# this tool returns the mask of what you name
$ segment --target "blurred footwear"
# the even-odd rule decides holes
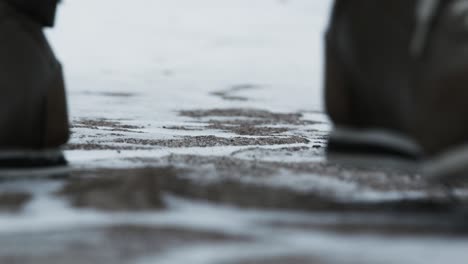
[[[421,164],[426,175],[439,182],[468,181],[468,114],[466,106],[468,99],[468,16],[468,1],[462,0],[443,1],[439,0],[360,0],[352,1],[338,0],[335,4],[326,41],[326,108],[335,127],[331,134],[327,153],[331,160],[347,160],[354,164],[366,162],[371,165],[380,165],[389,159],[392,165],[403,166],[410,164]]]
[[[43,25],[27,14],[3,1],[0,4],[0,33],[2,37],[0,44],[0,85],[2,93],[0,97],[0,155],[0,168],[33,168],[54,166],[67,164],[60,147],[67,142],[69,135],[67,108],[64,83],[61,66],[55,57],[43,33]]]
[[[468,112],[467,108],[468,94],[468,1],[460,0],[441,1],[444,5],[427,39],[425,59],[421,67],[421,89],[425,92],[421,92],[420,113],[421,118],[419,124],[422,133],[418,136],[430,156],[425,164],[424,173],[434,180],[447,183],[468,182]]]
[[[387,169],[396,170],[401,170],[407,172],[417,172],[420,166],[422,157],[422,152],[419,146],[409,138],[383,129],[355,129],[335,127],[329,137],[327,148],[327,159],[332,162],[359,168]]]
[[[43,26],[50,27],[54,25],[57,6],[60,0],[1,0],[7,3],[14,8]]]
[[[417,22],[415,18],[417,9],[415,0],[359,0],[355,1],[337,0],[335,4],[326,38],[325,100],[327,112],[334,124],[334,128],[330,136],[327,151],[329,160],[356,166],[375,167],[394,167],[415,170],[423,157],[423,149],[414,138],[413,128],[417,119],[415,102],[413,76],[416,62],[410,50],[414,32]]]

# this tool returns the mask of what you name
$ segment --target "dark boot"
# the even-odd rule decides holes
[[[0,167],[18,167],[59,165],[65,163],[60,147],[68,141],[69,133],[67,111],[64,84],[61,66],[55,57],[43,33],[43,25],[26,13],[3,1],[0,4],[0,33],[3,37],[0,41],[0,84],[2,95],[0,99]]]
[[[327,110],[336,127],[331,135],[328,150],[330,158],[337,155],[352,157],[354,162],[357,156],[368,156],[380,161],[385,157],[407,161],[424,161],[425,174],[445,181],[468,179],[468,114],[467,110],[468,90],[468,0],[352,0],[337,0],[327,36],[326,69],[326,82],[325,86]]]
[[[468,69],[468,1],[462,0],[443,0],[444,8],[440,9],[439,16],[433,26],[433,30],[429,32],[425,51],[418,74],[417,92],[419,99],[419,117],[416,134],[430,157],[426,163],[425,170],[429,175],[443,181],[449,181],[468,178]]]
[[[28,16],[35,21],[41,25],[50,27],[54,25],[56,11],[57,5],[60,0],[0,0],[5,1],[13,7],[24,14]]]
[[[380,163],[397,162],[399,166],[417,164],[424,156],[423,151],[412,133],[416,118],[414,91],[412,82],[415,63],[415,59],[411,52],[411,45],[417,25],[416,17],[417,7],[417,0],[337,0],[335,4],[326,39],[326,62],[325,93],[326,109],[335,126],[330,136],[328,147],[328,157],[333,160],[359,165],[360,162],[380,166]]]

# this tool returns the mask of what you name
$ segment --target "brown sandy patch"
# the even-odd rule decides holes
[[[0,193],[0,211],[7,211],[14,212],[18,211],[23,208],[24,205],[31,200],[32,196],[31,194],[22,192],[3,192],[5,193]]]
[[[74,206],[90,206],[95,208],[133,210],[159,208],[160,204],[158,196],[161,192],[167,192],[184,197],[250,208],[275,209],[289,209],[319,212],[360,213],[428,213],[433,214],[450,212],[460,206],[451,200],[430,198],[412,199],[404,199],[372,202],[362,201],[345,201],[338,199],[332,194],[325,194],[313,192],[302,192],[286,187],[277,187],[264,184],[254,184],[240,180],[246,173],[255,175],[259,177],[267,177],[279,169],[272,163],[249,163],[239,160],[223,158],[217,159],[205,159],[198,157],[186,158],[183,166],[177,157],[167,157],[176,164],[180,164],[180,169],[156,168],[116,170],[99,170],[73,173],[72,181],[59,193],[70,198]],[[206,171],[206,164],[214,169],[216,179],[203,180],[206,175],[213,172]]]
[[[113,145],[98,143],[89,142],[87,143],[69,143],[65,146],[64,150],[85,150],[89,151],[96,150],[113,150],[117,151],[130,150],[145,150],[152,149],[148,147],[136,146],[125,146]]]
[[[123,132],[128,132],[143,133],[140,131],[137,130],[145,127],[141,126],[130,125],[124,124],[118,121],[105,119],[79,119],[81,120],[76,120],[72,122],[71,128],[84,128],[96,130],[101,130]]]
[[[138,139],[132,138],[124,138],[116,139],[112,142],[130,144],[141,146],[157,146],[175,148],[202,147],[234,146],[243,146],[256,145],[260,146],[271,145],[296,144],[302,143],[304,144],[309,143],[309,140],[305,138],[297,136],[277,137],[270,137],[252,138],[238,137],[228,138],[213,136],[198,136],[188,137],[165,140]]]
[[[190,131],[200,131],[204,130],[204,127],[186,126],[163,126],[164,129],[173,130]]]
[[[73,206],[78,207],[90,207],[103,210],[109,210],[113,211],[120,210],[145,210],[160,209],[164,207],[161,197],[160,180],[162,176],[166,177],[170,177],[175,173],[170,169],[164,168],[160,169],[106,170],[102,170],[98,173],[90,172],[75,172],[72,179],[67,183],[59,193],[61,195],[69,198]]]
[[[275,157],[279,159],[293,156],[298,157],[315,158],[323,156],[325,153],[325,144],[321,144],[318,142],[310,147],[306,146],[298,147],[287,147],[275,149],[255,147],[246,149],[239,150],[231,153],[231,157],[239,157],[237,158],[248,157],[254,159],[263,159],[271,157]]]
[[[213,129],[227,131],[240,135],[259,136],[272,136],[280,134],[287,132],[291,130],[290,128],[282,127],[274,127],[258,126],[250,124],[228,125],[222,124],[225,122],[216,122],[214,121],[209,123],[211,124],[205,127],[208,129]]]
[[[230,109],[219,109],[197,110],[188,110],[179,112],[180,115],[195,118],[220,117],[236,117],[249,118],[252,120],[226,120],[226,124],[237,124],[241,123],[248,124],[275,124],[273,125],[280,124],[299,125],[312,124],[316,124],[317,122],[310,121],[302,119],[302,114],[298,113],[276,113],[265,110],[256,109],[238,108],[232,108]],[[221,122],[225,122],[224,120]]]
[[[257,159],[247,159],[237,158],[236,152],[228,157],[201,156],[193,155],[173,155],[157,159],[145,158],[128,159],[131,161],[138,161],[142,163],[151,165],[154,164],[165,166],[182,166],[196,169],[204,167],[205,165],[209,165],[214,169],[210,173],[214,174],[216,179],[232,178],[239,179],[246,177],[258,178],[264,176],[274,176],[280,171],[291,176],[291,182],[296,175],[309,175],[325,179],[336,180],[346,183],[354,183],[364,189],[368,189],[378,191],[445,191],[438,186],[435,190],[425,180],[421,175],[394,171],[387,171],[359,169],[354,169],[324,162],[294,162],[264,161]],[[269,149],[267,154],[284,153],[290,151],[287,147],[277,149]],[[250,155],[255,155],[255,149],[250,149]],[[297,151],[309,151],[305,149]],[[260,157],[262,152],[258,152]],[[201,180],[196,177],[195,180]]]
[[[311,192],[305,193],[286,188],[247,183],[227,176],[228,172],[223,172],[226,178],[216,181],[199,181],[193,174],[204,173],[185,166],[184,169],[158,168],[115,170],[93,170],[73,173],[71,182],[59,193],[71,200],[74,206],[95,208],[103,210],[118,210],[131,211],[160,209],[163,205],[159,195],[164,192],[189,199],[201,200],[247,208],[293,210],[306,211],[328,215],[333,214],[332,221],[305,221],[291,222],[282,220],[257,223],[263,226],[270,226],[276,229],[293,230],[307,232],[319,230],[347,235],[362,234],[376,234],[390,236],[408,236],[412,235],[437,236],[467,236],[468,226],[465,221],[468,214],[464,207],[449,200],[428,198],[418,199],[404,199],[388,201],[342,201],[329,196]],[[273,169],[263,164],[244,168],[241,161],[224,159],[215,164],[220,171],[224,168],[238,168],[240,175],[247,171],[261,172],[264,178]],[[192,159],[192,163],[203,165]]]

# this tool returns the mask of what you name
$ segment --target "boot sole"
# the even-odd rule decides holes
[[[15,150],[11,151],[0,151],[0,178],[17,177],[54,177],[66,173],[69,169],[67,162],[61,150],[40,150],[36,151],[28,150]]]
[[[388,131],[378,130],[358,130],[346,128],[336,128],[330,135],[327,150],[327,159],[331,162],[353,167],[372,169],[396,170],[414,173],[420,171],[422,152],[419,146],[411,140],[406,137]]]
[[[465,145],[442,154],[437,157],[427,161],[424,165],[423,171],[430,181],[437,183],[451,184],[462,183],[468,183],[468,145]]]

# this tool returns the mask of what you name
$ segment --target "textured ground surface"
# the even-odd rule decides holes
[[[63,4],[59,19],[59,27],[48,33],[66,68],[69,91],[73,136],[65,151],[71,163],[71,171],[59,177],[0,179],[0,263],[60,264],[65,263],[147,263],[294,264],[298,263],[335,264],[465,263],[468,256],[468,214],[452,199],[461,200],[468,191],[461,187],[450,192],[445,188],[429,185],[421,175],[343,167],[324,161],[324,147],[330,126],[321,109],[321,38],[331,1],[217,0],[70,0]]]

